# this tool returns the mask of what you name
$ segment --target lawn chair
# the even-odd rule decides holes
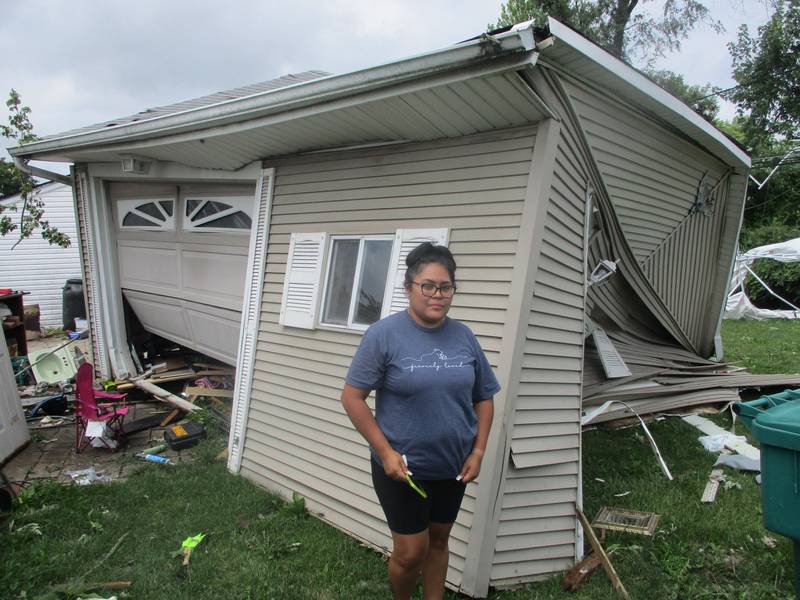
[[[76,453],[81,452],[95,439],[114,452],[120,448],[124,440],[125,435],[123,427],[124,418],[130,408],[126,406],[118,406],[114,403],[97,403],[97,398],[118,401],[124,400],[127,394],[123,393],[109,393],[94,389],[93,384],[94,379],[93,366],[89,363],[84,363],[78,368],[76,376],[76,443],[75,447]],[[97,427],[91,423],[101,423],[104,427],[104,431],[110,431],[114,438],[113,446],[104,435],[95,437],[87,437],[87,429]]]

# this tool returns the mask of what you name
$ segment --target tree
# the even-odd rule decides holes
[[[795,0],[779,1],[774,3],[775,11],[770,20],[758,29],[758,38],[751,37],[747,25],[740,26],[737,40],[728,45],[733,61],[733,76],[738,84],[729,97],[737,104],[740,115],[749,115],[746,125],[746,135],[754,145],[762,144],[774,135],[784,139],[800,138],[800,4]]]
[[[20,191],[20,183],[17,179],[17,170],[14,165],[0,158],[0,197],[15,194]]]
[[[719,105],[716,95],[720,90],[709,84],[703,86],[687,84],[682,75],[668,70],[655,70],[647,69],[644,73],[658,85],[682,100],[707,120],[714,123],[719,111]]]
[[[772,4],[774,11],[769,21],[758,29],[757,35],[752,36],[746,24],[740,27],[736,41],[729,44],[733,65],[733,76],[738,85],[729,92],[728,97],[736,103],[738,116],[732,129],[753,158],[751,173],[753,177],[749,183],[740,243],[741,250],[800,237],[800,156],[794,155],[787,159],[789,152],[798,148],[800,133],[800,70],[798,63],[800,52],[800,5],[795,1],[774,0]],[[752,268],[777,293],[795,304],[800,303],[800,265],[776,263],[772,261],[756,261]],[[748,292],[756,305],[767,308],[787,308],[751,278],[747,282]]]
[[[15,205],[0,205],[0,235],[5,235],[18,230],[19,238],[12,248],[16,247],[22,240],[30,237],[36,229],[40,229],[42,237],[52,245],[66,247],[70,245],[70,238],[44,219],[45,206],[36,189],[36,183],[30,175],[9,164],[8,168],[12,171],[11,180],[17,183],[22,203],[17,222],[7,213],[18,209]],[[22,104],[20,95],[12,89],[6,104],[9,110],[8,125],[0,125],[0,132],[5,138],[16,141],[21,145],[37,139],[33,132],[33,126],[30,120],[30,108]]]
[[[650,0],[625,0],[508,0],[501,8],[501,15],[495,27],[502,27],[533,18],[543,24],[546,16],[551,16],[577,30],[619,58],[632,63],[635,59],[646,66],[651,66],[657,57],[664,56],[666,52],[678,50],[681,43],[698,23],[707,23],[716,33],[723,30],[721,23],[712,18],[709,9],[699,0],[665,0],[660,16],[656,18],[639,9]]]

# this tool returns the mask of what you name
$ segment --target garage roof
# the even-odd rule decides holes
[[[540,55],[549,63],[597,87],[608,89],[642,107],[655,118],[690,137],[731,166],[749,167],[749,158],[743,150],[681,102],[639,73],[552,18],[549,24],[552,43],[536,45],[532,22],[522,23],[493,36],[484,35],[447,48],[342,75],[327,75],[320,71],[310,71],[139,113],[125,118],[55,135],[9,151],[20,158],[74,162],[105,162],[131,156],[215,169],[235,170],[260,159],[326,149],[453,137],[536,122],[551,112],[516,72],[534,67]]]

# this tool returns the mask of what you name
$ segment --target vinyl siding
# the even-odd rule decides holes
[[[38,187],[38,193],[45,206],[44,218],[70,238],[71,245],[67,248],[51,245],[37,231],[29,238],[23,241],[12,251],[12,246],[20,239],[12,233],[0,238],[0,282],[1,286],[31,292],[23,299],[26,306],[38,304],[40,312],[40,323],[42,328],[62,326],[62,307],[63,289],[66,279],[81,278],[80,251],[71,187],[60,183],[49,183]],[[18,195],[7,198],[3,203],[21,205],[21,200]]]
[[[716,271],[721,257],[720,240],[729,224],[726,217],[728,209],[729,187],[725,165],[692,142],[672,133],[640,114],[565,77],[563,83],[577,113],[627,242],[641,266],[645,276],[694,347],[707,354],[711,347],[709,322],[716,322],[719,307],[710,303],[712,297],[718,302]],[[705,174],[713,186],[722,181],[713,195],[714,207],[707,215],[690,212],[696,198],[700,181]]]
[[[449,246],[458,260],[458,292],[450,315],[468,325],[476,334],[494,368],[497,364],[522,209],[536,130],[528,128],[428,144],[402,146],[342,155],[321,155],[277,164],[260,326],[249,415],[245,435],[241,473],[255,481],[287,495],[296,490],[305,497],[311,510],[327,521],[378,548],[390,547],[389,533],[372,490],[367,447],[341,408],[339,397],[348,365],[362,337],[357,333],[322,328],[310,330],[278,326],[278,320],[290,233],[323,231],[333,234],[393,234],[397,228],[450,228]],[[473,515],[476,489],[471,483],[452,534],[449,585],[459,586]]]
[[[95,270],[94,244],[89,226],[91,218],[89,212],[89,199],[88,176],[84,168],[74,168],[74,177],[75,211],[78,230],[79,254],[83,280],[84,295],[87,311],[87,317],[90,328],[90,343],[91,361],[95,368],[95,372],[104,376],[110,375],[107,357],[100,341],[105,330],[99,307],[92,299],[98,297],[96,287],[97,283],[94,276]]]
[[[511,454],[502,495],[501,511],[490,580],[491,585],[502,586],[541,578],[570,565],[576,555],[574,505],[579,487],[581,379],[584,307],[584,220],[586,175],[570,142],[570,131],[562,127],[557,151],[530,311],[526,324],[527,331],[512,431]]]

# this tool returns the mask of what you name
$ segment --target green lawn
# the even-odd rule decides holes
[[[800,321],[742,321],[723,321],[724,360],[744,366],[752,373],[800,373]]]
[[[132,586],[123,596],[139,599],[300,599],[321,600],[389,598],[383,558],[342,533],[305,514],[301,500],[287,505],[225,469],[225,465],[212,459],[222,440],[206,441],[194,463],[171,467],[146,464],[126,482],[79,487],[42,485],[27,489],[23,504],[0,522],[0,598],[68,597],[51,593],[51,586],[80,578],[85,582],[131,580]],[[591,518],[604,504],[660,513],[659,531],[653,538],[621,533],[610,534],[605,543],[621,578],[633,599],[709,599],[713,598],[792,599],[793,561],[789,541],[767,533],[761,526],[759,490],[752,475],[728,471],[731,489],[720,489],[716,503],[704,506],[699,500],[715,457],[695,442],[699,433],[676,418],[653,422],[651,429],[676,480],[666,481],[638,427],[622,430],[596,429],[584,434],[584,510]],[[797,371],[793,339],[800,323],[726,323],[723,330],[728,358],[761,372]],[[510,591],[492,592],[491,598],[502,600],[574,598],[597,600],[616,597],[604,573],[598,572],[574,596],[561,592],[556,579]],[[202,532],[208,534],[184,569],[172,555],[184,538]],[[771,550],[763,541],[765,535],[777,538],[777,547]],[[98,589],[101,598],[114,592]]]

